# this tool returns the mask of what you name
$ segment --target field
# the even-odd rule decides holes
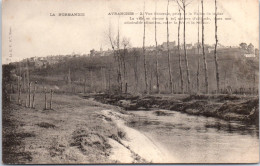
[[[157,156],[158,151],[153,149],[148,157],[145,152],[139,150],[140,142],[143,146],[151,149],[156,147],[143,135],[139,132],[124,125],[124,121],[133,117],[117,107],[101,104],[91,100],[86,100],[77,96],[54,94],[53,99],[53,110],[44,110],[44,100],[44,96],[40,94],[36,94],[37,100],[35,109],[28,108],[17,105],[14,101],[8,106],[3,109],[3,162],[7,164],[43,164],[64,163],[68,164],[83,163],[110,163],[123,162],[128,163],[139,162],[147,162],[152,157]],[[120,156],[123,154],[125,157]],[[143,155],[142,158],[139,154]]]

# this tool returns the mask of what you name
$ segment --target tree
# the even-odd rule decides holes
[[[253,43],[250,43],[247,48],[248,52],[248,53],[253,54],[254,54],[255,50],[253,45],[251,44]]]
[[[186,7],[193,1],[183,0],[176,0],[176,3],[177,1],[179,7],[183,10],[184,20],[183,33],[183,37],[184,53],[185,57],[186,71],[188,86],[188,93],[192,92],[191,91],[190,82],[190,76],[189,65],[187,56],[186,43]]]
[[[143,50],[144,64],[144,68],[145,82],[145,93],[146,93],[150,92],[148,90],[148,86],[147,73],[146,58],[146,57],[145,53],[146,55],[145,50],[145,24],[146,26],[145,19],[145,3],[144,1],[143,16],[143,23],[144,27],[143,36]]]
[[[182,95],[184,92],[183,81],[184,83],[183,78],[182,67],[181,63],[181,59],[180,46],[180,30],[181,16],[180,8],[179,7],[179,11],[180,17],[179,15],[178,30],[178,48],[179,62],[180,77],[181,79],[181,91]]]
[[[218,42],[217,29],[218,28],[217,25],[217,0],[215,0],[215,45],[214,56],[215,64],[216,72],[215,70],[216,74],[217,89],[217,93],[219,93],[219,73],[218,66],[217,51],[217,46]]]
[[[111,26],[109,23],[109,29],[108,36],[109,42],[113,51],[113,55],[117,64],[117,80],[118,88],[121,89],[120,86],[121,88],[121,78],[120,80],[121,76],[120,62],[119,51],[119,43],[116,42],[120,42],[119,41],[119,23],[118,26],[118,39],[117,41],[112,37],[112,33]],[[118,44],[118,50],[116,50],[115,46],[117,45]]]
[[[244,49],[242,50],[247,50],[247,44],[243,42],[239,44],[240,48]]]
[[[134,62],[134,68],[133,66],[134,71],[135,83],[135,92],[139,91],[138,90],[138,85],[139,81],[138,76],[138,67],[139,55],[137,51],[136,50],[136,49],[133,50]]]
[[[127,93],[127,88],[128,84],[127,79],[126,62],[125,60],[127,52],[127,49],[130,45],[130,39],[125,37],[124,37],[122,41],[122,44],[124,49],[122,58],[123,64],[123,73],[124,83],[125,89],[125,93]]]
[[[160,83],[159,76],[158,61],[158,52],[157,37],[157,27],[156,18],[157,6],[157,2],[156,0],[155,9],[155,47],[156,51],[155,49],[156,53],[156,79],[157,93],[161,94],[160,93]]]
[[[173,89],[172,78],[171,66],[170,63],[171,65],[170,60],[170,55],[169,40],[169,24],[168,17],[169,13],[168,12],[169,4],[169,0],[168,0],[167,7],[167,14],[166,18],[167,22],[167,47],[168,61],[168,66],[169,76],[169,80],[170,92],[173,93]]]
[[[207,65],[206,56],[205,54],[204,41],[204,12],[203,14],[204,10],[203,5],[203,0],[201,0],[202,10],[202,50],[204,63],[204,67],[205,81],[206,94],[208,94],[209,91],[208,82]]]
[[[198,42],[197,46],[198,52],[198,60],[197,75],[197,93],[201,92],[200,91],[200,82],[199,78],[200,72],[200,42],[199,27],[199,3],[198,6]]]
[[[119,22],[119,18],[118,20],[118,27],[117,42],[117,51],[118,65],[118,78],[120,93],[122,93],[122,76],[121,71],[122,67],[121,62],[120,47],[120,35]]]

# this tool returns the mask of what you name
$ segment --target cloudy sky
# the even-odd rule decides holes
[[[9,55],[11,44],[12,50],[11,62],[29,57],[36,57],[61,54],[69,54],[73,53],[88,54],[91,49],[99,50],[101,46],[105,50],[110,47],[107,36],[109,26],[111,24],[112,36],[116,37],[117,25],[119,19],[120,36],[129,38],[133,47],[141,47],[143,35],[143,24],[124,24],[130,19],[129,16],[121,16],[109,15],[110,12],[135,12],[134,19],[138,18],[143,10],[144,1],[140,0],[4,0],[2,6],[3,6],[2,13],[3,17],[2,28],[2,35],[3,39],[2,50],[2,62],[7,64],[7,58]],[[218,12],[223,13],[220,17],[224,19],[218,22],[219,42],[224,45],[229,46],[236,46],[242,42],[251,43],[258,47],[258,31],[259,27],[258,22],[258,0],[218,0]],[[214,44],[214,15],[207,15],[211,20],[205,26],[205,42],[209,44]],[[197,24],[188,24],[186,37],[187,43],[193,43],[197,42]],[[154,45],[154,24],[148,24],[146,31],[146,45]],[[160,24],[157,29],[158,41],[159,44],[166,41],[166,24]],[[193,12],[197,12],[199,1],[193,0],[186,9],[188,13],[191,13],[190,18],[195,17]],[[145,8],[146,12],[154,13],[156,0],[145,0]],[[205,12],[214,13],[214,0],[205,0],[204,6]],[[170,24],[169,27],[171,41],[177,40],[177,24]],[[160,13],[166,12],[167,4],[167,0],[161,0],[157,2],[157,12]],[[170,0],[169,13],[174,13],[178,12],[178,6],[174,0]],[[57,16],[58,13],[84,13],[86,16]],[[167,16],[159,15],[157,17],[165,18]],[[49,16],[53,12],[56,16]],[[231,20],[223,20],[226,18],[231,18]],[[12,42],[8,41],[11,37]],[[152,19],[153,15],[148,17]],[[11,36],[9,33],[11,27]],[[169,16],[173,18],[177,16]]]

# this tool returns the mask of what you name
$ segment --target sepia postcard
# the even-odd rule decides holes
[[[259,163],[259,0],[3,0],[2,5],[2,163],[7,164],[166,164],[245,163]]]

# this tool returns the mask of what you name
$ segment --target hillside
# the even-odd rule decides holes
[[[30,72],[30,77],[31,81],[37,81],[44,86],[49,85],[56,86],[56,89],[60,91],[83,92],[85,84],[85,91],[92,92],[101,92],[109,89],[113,90],[117,89],[117,81],[118,77],[117,72],[118,69],[115,56],[114,57],[112,52],[109,56],[93,56],[95,57],[84,56],[65,58],[60,62],[48,65],[44,67],[38,68],[33,64],[29,64]],[[237,91],[240,92],[242,87],[244,91],[248,91],[256,90],[258,83],[258,68],[259,58],[246,58],[242,50],[235,48],[226,48],[218,51],[220,82],[221,91],[224,92],[227,87],[232,88],[233,92]],[[127,92],[134,93],[143,93],[145,88],[144,77],[144,68],[142,50],[140,49],[132,49],[124,55],[126,71],[126,80],[124,80],[124,74],[121,70],[122,83],[127,82]],[[198,59],[200,59],[200,69],[199,73],[200,85],[200,92],[204,92],[205,87],[203,61],[202,56],[191,52],[188,52],[188,59],[191,77],[191,85],[194,93],[197,91],[197,79]],[[163,93],[169,93],[169,80],[167,60],[167,52],[161,50],[158,55],[159,59],[159,72],[161,91]],[[155,51],[146,51],[148,73],[147,73],[149,88],[152,92],[156,92],[156,74],[155,59],[156,61]],[[175,94],[180,92],[180,81],[179,66],[177,50],[171,50],[171,62],[174,90]],[[215,81],[215,65],[213,52],[207,54],[207,59],[209,82],[209,88],[212,93],[216,90]],[[185,63],[183,53],[182,56],[182,66],[184,82],[187,82]],[[26,67],[26,63],[22,63],[22,73],[25,72]],[[185,91],[188,86],[184,83]],[[69,89],[68,86],[71,79],[71,83]],[[123,55],[123,51],[122,49],[121,55]],[[120,63],[123,67],[123,62]],[[19,73],[17,69],[16,73]]]

